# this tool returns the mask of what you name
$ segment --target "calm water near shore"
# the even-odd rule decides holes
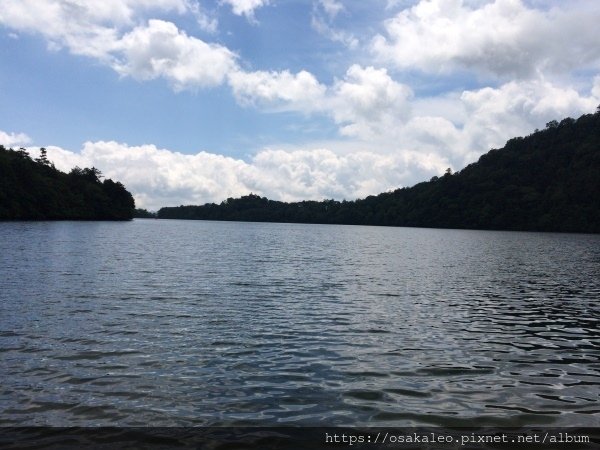
[[[93,222],[0,223],[0,425],[94,426],[99,425],[371,425],[376,426],[429,425],[469,426],[570,425],[600,426],[600,236],[588,235],[225,222],[137,220],[127,223]]]

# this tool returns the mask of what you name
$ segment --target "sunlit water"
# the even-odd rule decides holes
[[[128,223],[77,222],[0,223],[0,425],[362,425],[385,426],[414,425],[600,425],[600,236],[369,227],[181,221],[138,220]]]

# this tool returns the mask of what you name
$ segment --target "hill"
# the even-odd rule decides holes
[[[158,218],[345,224],[480,229],[576,232],[600,233],[600,107],[598,113],[585,115],[576,120],[571,118],[549,122],[546,128],[530,135],[509,140],[503,148],[491,150],[476,162],[453,174],[449,173],[409,187],[355,201],[307,201],[288,203],[270,200],[253,194],[237,199],[228,199],[218,205],[166,207],[158,211]]]
[[[129,220],[133,218],[134,199],[121,183],[106,179],[102,182],[100,171],[94,168],[75,168],[68,174],[58,171],[46,157],[46,151],[42,148],[40,158],[33,160],[24,149],[17,150],[7,149],[0,145],[0,220]]]

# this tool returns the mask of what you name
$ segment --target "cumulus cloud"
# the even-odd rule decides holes
[[[465,0],[420,0],[417,4],[400,12],[394,17],[385,22],[385,34],[379,34],[373,39],[372,50],[381,62],[402,69],[419,69],[426,72],[441,73],[458,68],[473,69],[500,76],[527,77],[544,71],[569,72],[574,68],[591,67],[599,68],[600,48],[597,43],[597,25],[600,21],[600,5],[596,2],[577,2],[565,4],[564,9],[556,7],[546,10],[530,8],[520,0],[469,1]]]
[[[328,149],[311,149],[294,151],[272,150],[263,150],[254,157],[246,182],[249,187],[287,201],[296,201],[306,199],[322,199],[326,198],[343,199],[361,198],[413,183],[414,177],[433,171],[441,173],[447,165],[445,159],[437,155],[405,150],[391,154],[379,153],[369,149],[338,153]]]
[[[229,81],[235,96],[241,104],[273,109],[297,111],[304,113],[318,113],[329,116],[340,126],[340,133],[345,136],[356,137],[367,140],[381,134],[400,125],[410,112],[410,100],[413,94],[408,86],[395,82],[384,69],[352,65],[342,79],[337,80],[330,86],[322,85],[310,72],[302,71],[294,75],[287,71],[279,72],[236,72],[230,75]]]
[[[568,117],[578,117],[582,114],[593,112],[600,101],[600,97],[594,87],[587,93],[581,93],[570,87],[565,87],[542,80],[514,80],[497,87],[488,87],[467,91],[441,99],[432,99],[430,105],[428,99],[420,99],[414,102],[414,114],[398,131],[398,139],[411,148],[419,148],[437,152],[448,157],[454,169],[458,169],[475,160],[490,149],[502,147],[507,140],[513,137],[528,135],[536,128],[543,128],[548,121]],[[446,117],[442,117],[443,111],[450,112]]]
[[[598,76],[596,76],[593,81],[592,94],[596,99],[600,99],[600,75]]]
[[[270,0],[222,0],[222,4],[229,4],[234,14],[239,16],[244,15],[248,20],[252,22],[256,22],[254,11],[259,8],[266,6],[270,3]]]
[[[100,3],[81,0],[0,0],[0,23],[18,32],[35,32],[44,36],[52,46],[68,48],[72,53],[94,57],[124,76],[142,80],[163,78],[176,90],[203,88],[227,84],[239,104],[269,111],[286,111],[318,115],[333,121],[343,139],[335,145],[306,145],[293,149],[264,149],[246,161],[206,152],[188,155],[150,145],[134,146],[109,141],[87,142],[79,153],[49,146],[49,156],[60,169],[69,170],[75,165],[98,167],[105,175],[122,181],[135,195],[139,205],[152,209],[167,205],[199,204],[254,192],[274,199],[289,200],[363,197],[403,185],[410,185],[441,173],[448,166],[458,169],[512,137],[527,134],[549,121],[593,111],[600,101],[600,76],[587,86],[570,82],[572,71],[599,68],[600,48],[595,41],[600,8],[593,2],[576,2],[577,7],[567,10],[558,8],[534,9],[519,0],[422,0],[385,22],[385,33],[374,38],[371,49],[383,66],[354,64],[328,85],[308,71],[243,71],[240,57],[226,47],[194,37],[171,22],[147,17],[151,13],[190,13],[201,19],[200,5],[190,0],[108,0]],[[415,69],[438,74],[458,69],[496,74],[494,84],[464,91],[456,89],[426,98],[418,97],[410,86],[394,79],[394,69],[410,71]],[[338,34],[331,23],[344,8],[338,0],[314,0],[313,27],[332,39],[353,47],[351,34]],[[236,13],[254,21],[254,10],[269,3],[264,0],[223,0]],[[24,134],[0,132],[0,143],[9,146],[27,145],[32,141]],[[204,28],[214,30],[216,22],[205,16]]]
[[[18,29],[24,29],[43,33],[49,37],[59,37],[81,31],[84,24],[95,26],[102,25],[115,27],[133,24],[139,14],[146,11],[174,11],[181,13],[187,9],[189,4],[186,0],[105,0],[101,2],[94,2],[82,0],[1,0],[0,20],[8,26]]]
[[[122,37],[115,45],[114,52],[116,56],[113,66],[119,73],[143,80],[152,79],[162,77],[170,81],[177,90],[193,87],[215,86],[221,84],[226,75],[236,67],[235,55],[225,47],[213,44],[209,44],[199,39],[189,36],[184,32],[178,29],[173,23],[155,19],[149,21],[146,26],[137,27]]]
[[[372,148],[378,148],[390,153],[411,150],[436,155],[447,160],[455,170],[472,161],[491,148],[500,147],[511,137],[529,134],[551,120],[568,116],[575,117],[593,110],[600,101],[600,76],[587,93],[542,79],[516,80],[492,87],[453,92],[429,98],[416,98],[409,86],[395,81],[385,69],[352,65],[343,77],[329,86],[322,85],[309,73],[270,72],[236,73],[229,79],[233,91],[240,103],[269,109],[288,110],[309,114],[319,114],[330,117],[338,126],[340,135],[357,140]]]
[[[0,130],[0,144],[8,148],[14,147],[18,147],[29,144],[31,141],[30,137],[23,133],[8,133]]]
[[[197,2],[185,0],[110,0],[99,2],[64,0],[0,0],[0,23],[16,31],[38,33],[48,40],[50,47],[55,49],[66,47],[71,53],[94,58],[111,67],[120,74],[143,80],[163,77],[177,90],[219,85],[227,73],[236,66],[236,55],[221,45],[208,43],[186,33],[171,22],[156,19],[144,20],[145,14],[154,12],[163,13],[175,12],[181,14],[188,12],[196,16],[199,23],[209,31],[214,31],[216,22],[203,13]]]
[[[237,99],[244,104],[267,102],[278,98],[283,102],[293,102],[301,96],[297,89],[307,89],[311,95],[320,87],[314,76],[304,71],[292,76],[288,71],[276,72],[243,72],[238,64],[238,56],[223,45],[208,42],[188,34],[169,21],[158,19],[141,20],[146,12],[192,12],[209,31],[213,31],[217,23],[204,14],[197,3],[190,0],[111,0],[98,4],[83,0],[0,0],[0,23],[16,31],[39,33],[47,39],[50,47],[55,49],[66,47],[74,54],[96,58],[123,76],[130,76],[138,80],[165,79],[177,92],[186,89],[193,90],[221,85],[228,76]],[[267,0],[227,0],[235,12],[250,17],[255,9],[268,4]]]
[[[593,112],[600,99],[593,87],[587,92],[581,93],[570,87],[565,87],[542,80],[515,80],[496,87],[488,87],[454,93],[443,98],[417,99],[412,102],[413,109],[410,116],[405,122],[382,138],[386,142],[401,142],[403,147],[430,152],[445,156],[453,169],[459,169],[472,162],[490,149],[502,147],[508,139],[517,136],[526,136],[538,128],[543,128],[548,121],[568,117],[578,118],[581,114]]]
[[[103,60],[110,60],[110,54],[118,40],[120,29],[134,25],[139,17],[151,11],[184,13],[188,8],[189,3],[185,0],[109,0],[100,2],[61,0],[0,0],[0,23],[16,31],[33,32],[43,35],[53,48],[67,47],[73,54],[89,56]]]
[[[509,137],[527,134],[537,127],[542,127],[548,121],[565,117],[577,117],[583,113],[591,112],[600,100],[599,96],[593,91],[588,95],[582,95],[572,88],[566,88],[558,86],[546,81],[533,80],[531,81],[512,81],[497,88],[488,87],[473,91],[467,91],[462,94],[461,101],[465,106],[467,115],[469,119],[464,128],[470,139],[470,146],[474,149],[496,147],[500,146]]]
[[[163,206],[174,206],[182,204],[203,204],[207,202],[220,202],[229,197],[236,197],[253,192],[274,199],[289,201],[332,198],[341,199],[360,198],[412,183],[414,175],[423,176],[432,172],[442,173],[448,162],[437,155],[408,151],[392,154],[384,154],[360,149],[343,153],[321,148],[289,150],[267,149],[258,152],[249,162],[206,152],[186,154],[159,148],[153,145],[131,146],[111,141],[86,142],[79,153],[52,146],[48,147],[48,157],[59,170],[68,171],[75,166],[99,168],[106,177],[121,181],[134,195],[138,206],[156,210]],[[30,152],[34,158],[39,155],[39,148],[30,148]]]
[[[321,102],[326,90],[311,73],[303,70],[294,75],[288,71],[276,72],[257,71],[253,72],[236,71],[231,73],[229,77],[229,82],[235,97],[243,105],[262,106],[272,108],[277,107],[302,111],[310,111]]]
[[[111,141],[86,142],[80,152],[73,152],[56,147],[48,147],[48,156],[59,169],[67,171],[76,165],[83,167],[96,166],[108,177],[122,181],[133,193],[139,206],[154,209],[171,205],[219,202],[229,197],[237,197],[252,192],[275,199],[289,201],[332,198],[339,199],[360,198],[402,186],[409,186],[443,173],[448,166],[458,170],[491,148],[499,148],[509,138],[530,133],[534,127],[542,127],[549,120],[591,112],[600,101],[598,95],[599,77],[586,95],[542,81],[513,81],[495,88],[485,88],[467,91],[448,97],[443,102],[412,99],[407,88],[394,82],[384,70],[354,66],[326,92],[319,91],[316,98],[323,113],[332,114],[342,130],[348,125],[357,138],[351,141],[283,149],[263,149],[246,161],[207,152],[184,154],[150,145],[132,146]],[[26,140],[26,135],[0,133],[1,139]],[[265,92],[258,99],[280,101],[281,97]],[[440,104],[448,111],[454,112],[446,117],[436,113]],[[390,123],[389,129],[380,125]],[[308,106],[297,104],[300,109]]]
[[[364,139],[371,139],[401,125],[408,115],[410,110],[410,100],[413,94],[408,86],[397,83],[390,77],[385,69],[376,69],[372,67],[364,68],[358,65],[353,65],[348,70],[343,80],[339,80],[333,85],[330,103],[330,112],[335,122],[341,126],[340,131],[342,135],[357,137]]]

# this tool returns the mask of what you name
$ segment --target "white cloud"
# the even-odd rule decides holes
[[[225,47],[213,44],[209,44],[199,39],[189,36],[184,32],[178,29],[173,23],[160,20],[150,20],[147,26],[137,27],[122,37],[114,49],[115,60],[112,65],[120,74],[129,75],[137,79],[145,80],[162,77],[171,82],[176,90],[199,87],[220,85],[227,74],[236,67],[235,55]]]
[[[347,71],[343,79],[337,80],[329,87],[322,84],[311,74],[305,70],[293,75],[289,71],[277,72],[235,72],[230,74],[229,81],[236,99],[242,104],[272,109],[296,111],[304,113],[318,113],[330,116],[340,127],[341,135],[368,139],[397,127],[408,117],[412,92],[408,86],[396,82],[390,77],[385,69],[378,69],[353,65]]]
[[[24,29],[42,33],[49,37],[59,37],[81,30],[84,25],[115,27],[130,25],[134,24],[140,14],[151,11],[155,11],[184,13],[193,3],[186,0],[104,0],[100,2],[85,0],[0,0],[0,19],[5,25],[18,29]]]
[[[343,135],[357,137],[364,139],[371,139],[401,125],[408,116],[410,109],[410,99],[413,94],[409,87],[396,82],[390,77],[385,69],[376,69],[372,67],[364,68],[358,65],[353,65],[348,70],[343,80],[339,80],[334,84],[329,102],[331,114],[335,122],[341,126],[340,130]]]
[[[546,81],[530,80],[528,81],[512,81],[496,88],[488,87],[450,95],[444,98],[419,99],[414,102],[413,114],[406,124],[397,129],[395,138],[408,148],[435,152],[448,158],[453,168],[458,169],[475,160],[482,154],[493,148],[500,148],[512,137],[528,135],[536,128],[543,128],[547,122],[568,117],[576,118],[585,113],[593,112],[595,107],[600,101],[600,93],[593,89],[588,93],[579,93],[575,89],[561,86]],[[393,136],[387,136],[387,141],[391,140]]]
[[[89,56],[103,60],[108,60],[118,38],[120,29],[133,26],[139,17],[149,12],[169,12],[184,13],[190,4],[187,0],[109,0],[98,2],[83,0],[0,0],[0,23],[14,30],[39,33],[48,40],[51,48],[67,47],[73,54]]]
[[[593,81],[592,94],[597,100],[600,100],[600,75],[599,75],[595,77]]]
[[[229,83],[238,102],[244,105],[264,106],[270,108],[280,108],[306,112],[311,111],[321,102],[326,90],[313,75],[306,71],[301,71],[296,74],[292,74],[288,71],[276,72],[267,72],[263,71],[249,72],[236,71],[229,74]]]
[[[262,7],[269,5],[270,0],[222,0],[221,2],[230,6],[234,14],[239,16],[244,15],[249,21],[254,22],[256,21],[254,14],[255,10]]]
[[[341,12],[344,11],[344,7],[341,1],[335,0],[319,0],[317,2],[320,6],[332,20],[334,18]]]
[[[152,209],[167,205],[198,204],[253,192],[283,200],[362,197],[402,185],[410,185],[442,173],[447,166],[459,169],[491,148],[502,146],[506,140],[544,126],[547,121],[593,111],[600,101],[600,75],[588,86],[570,85],[570,71],[599,66],[600,47],[595,40],[599,9],[596,3],[576,2],[577,8],[568,11],[555,8],[533,9],[518,0],[420,0],[414,7],[404,9],[385,24],[387,34],[375,37],[372,48],[381,62],[402,70],[416,68],[433,73],[467,69],[476,77],[485,72],[500,76],[494,85],[466,91],[452,90],[426,98],[417,98],[409,86],[394,79],[391,70],[366,64],[349,66],[347,72],[327,85],[309,71],[243,71],[237,55],[222,45],[209,43],[185,32],[168,20],[148,19],[148,13],[192,13],[207,31],[216,30],[216,20],[203,15],[198,3],[187,0],[112,0],[100,3],[81,0],[0,0],[0,23],[18,32],[35,32],[44,36],[52,46],[98,59],[122,75],[141,80],[163,78],[176,90],[216,86],[227,83],[239,104],[271,111],[287,111],[325,116],[338,126],[340,141],[329,145],[308,145],[291,149],[264,149],[246,161],[204,152],[189,156],[150,145],[130,146],[113,142],[86,142],[80,154],[49,146],[49,158],[66,171],[75,165],[99,167],[107,176],[120,180],[136,195],[139,205]],[[312,25],[328,37],[352,47],[352,35],[337,31],[331,23],[343,8],[340,1],[320,0]],[[269,3],[263,0],[227,1],[235,13],[253,20],[254,10]],[[24,134],[0,132],[0,143],[10,146],[25,145],[32,141]],[[502,78],[512,74],[513,81]]]
[[[543,10],[529,8],[520,0],[502,0],[469,2],[465,0],[421,0],[415,5],[400,12],[394,17],[385,22],[385,34],[374,37],[372,48],[379,61],[390,64],[399,69],[418,69],[428,72],[441,73],[458,68],[472,69],[502,76],[528,77],[544,71],[569,72],[575,68],[588,67],[600,67],[600,47],[598,43],[597,25],[600,21],[600,4],[596,2],[576,2],[565,4],[564,9],[554,8]]]
[[[528,134],[535,128],[542,128],[548,121],[568,117],[577,117],[584,113],[592,112],[600,100],[600,96],[593,92],[588,96],[582,95],[573,89],[560,87],[547,82],[534,80],[535,81],[512,81],[498,88],[485,88],[474,91],[464,92],[461,99],[466,109],[468,120],[464,127],[464,131],[469,137],[469,143],[472,149],[487,149],[501,146],[508,138]]]
[[[0,0],[0,24],[17,31],[38,33],[46,38],[51,49],[68,48],[71,53],[95,58],[108,65],[122,75],[128,75],[141,80],[163,77],[173,85],[176,90],[218,85],[222,82],[226,74],[236,66],[236,55],[221,45],[207,43],[180,30],[171,22],[156,19],[142,20],[147,12],[165,13],[172,12],[181,14],[188,12],[195,16],[203,28],[213,32],[217,23],[202,12],[197,2],[190,0],[110,0],[99,2],[83,0]]]
[[[186,3],[190,12],[194,15],[198,24],[202,30],[208,33],[213,34],[217,32],[218,28],[218,20],[210,14],[200,7],[199,3],[195,1],[188,0]]]
[[[415,99],[409,87],[394,81],[385,70],[371,67],[352,66],[342,80],[338,80],[330,87],[314,96],[312,101],[304,104],[290,102],[287,106],[302,111],[329,115],[339,127],[340,134],[354,139],[357,144],[342,143],[337,153],[346,154],[345,148],[353,147],[350,153],[357,153],[357,145],[379,154],[396,157],[409,154],[428,159],[436,164],[420,164],[423,169],[402,181],[411,184],[441,173],[437,169],[444,164],[458,170],[492,148],[500,148],[510,138],[529,134],[536,128],[543,128],[548,121],[569,116],[574,117],[594,111],[600,100],[600,76],[587,93],[542,80],[512,81],[495,88],[490,87],[451,93],[441,97]]]
[[[430,98],[416,98],[408,86],[397,82],[383,69],[352,65],[343,78],[328,86],[322,85],[310,73],[302,72],[294,75],[287,72],[237,72],[229,79],[239,103],[270,109],[295,111],[307,114],[319,114],[331,117],[338,126],[340,135],[354,139],[366,148],[373,148],[384,154],[405,153],[411,151],[432,155],[458,169],[471,162],[490,149],[500,147],[511,137],[529,134],[536,128],[542,128],[548,121],[568,116],[575,117],[594,110],[599,101],[600,75],[588,93],[581,93],[574,89],[539,79],[512,81],[499,86],[450,93]],[[413,183],[420,180],[412,177]]]
[[[311,21],[311,26],[320,34],[334,42],[338,42],[350,49],[356,49],[359,45],[359,41],[353,34],[333,27],[317,14],[313,14]]]
[[[162,206],[172,206],[182,204],[193,204],[213,201],[220,201],[229,196],[236,196],[247,192],[246,187],[238,180],[240,172],[248,165],[242,161],[219,155],[203,152],[193,155],[189,155],[158,148],[153,145],[130,146],[112,141],[101,141],[97,142],[86,142],[79,153],[52,146],[47,148],[49,158],[59,170],[67,172],[76,166],[83,167],[96,167],[108,178],[121,181],[134,196],[139,207],[157,209]],[[38,155],[38,149],[29,149],[34,157]]]
[[[289,201],[332,198],[341,199],[362,198],[370,194],[376,194],[411,182],[415,174],[422,177],[430,173],[442,173],[448,162],[436,155],[406,151],[387,155],[365,150],[358,150],[342,153],[326,149],[299,149],[291,151],[268,149],[258,152],[249,162],[205,152],[189,155],[158,148],[152,145],[132,146],[115,142],[85,142],[81,152],[77,153],[52,146],[48,147],[48,157],[58,169],[69,172],[73,166],[98,168],[105,176],[122,182],[134,195],[137,206],[156,210],[163,206],[174,206],[182,204],[203,204],[207,202],[219,202],[229,197],[237,197],[253,192],[274,199]],[[39,155],[39,149],[28,149],[34,158]]]
[[[16,147],[20,147],[28,144],[32,141],[30,137],[23,133],[8,133],[0,130],[0,144],[7,148]]]
[[[385,154],[367,150],[358,150],[347,152],[341,154],[328,149],[295,150],[294,151],[266,150],[260,152],[253,158],[249,173],[245,180],[247,185],[253,190],[287,201],[330,198],[339,199],[352,199],[361,198],[413,183],[413,178],[433,170],[439,174],[448,163],[435,155],[405,151],[399,151],[393,154]]]
[[[284,98],[279,89],[288,84],[298,83],[298,76],[258,73],[256,87],[247,92],[256,101],[285,102],[304,111],[330,114],[340,125],[342,133],[353,134],[355,140],[283,149],[263,149],[246,161],[205,152],[190,155],[159,148],[152,145],[132,146],[114,142],[86,142],[79,154],[55,147],[48,147],[48,156],[59,169],[67,171],[74,166],[99,168],[106,176],[121,181],[134,195],[139,206],[154,209],[164,206],[216,202],[253,192],[274,199],[288,201],[331,198],[342,199],[360,198],[402,186],[408,186],[441,174],[448,167],[459,169],[490,149],[500,147],[511,137],[530,133],[536,127],[543,127],[546,121],[593,111],[600,100],[597,96],[600,76],[588,94],[540,81],[513,81],[496,88],[484,88],[447,96],[444,101],[412,100],[410,91],[404,86],[394,82],[384,70],[352,66],[344,79],[337,81],[327,92],[316,89],[314,110],[301,103],[296,94]],[[14,142],[19,135],[0,133],[1,138],[9,135]]]
[[[339,29],[333,26],[333,21],[340,12],[345,11],[343,4],[336,0],[318,0],[313,3],[311,19],[311,25],[314,30],[334,42],[338,42],[350,49],[356,49],[359,45],[359,40],[350,32]]]
[[[512,81],[495,88],[489,87],[449,95],[445,98],[421,99],[414,102],[413,115],[406,125],[398,130],[397,139],[409,148],[436,152],[447,157],[454,169],[459,169],[477,160],[479,156],[493,148],[501,148],[509,138],[520,136],[525,136],[531,133],[537,128],[543,128],[547,122],[568,117],[576,118],[583,114],[593,112],[600,101],[600,93],[593,89],[582,93],[572,88],[538,80],[520,81]]]

